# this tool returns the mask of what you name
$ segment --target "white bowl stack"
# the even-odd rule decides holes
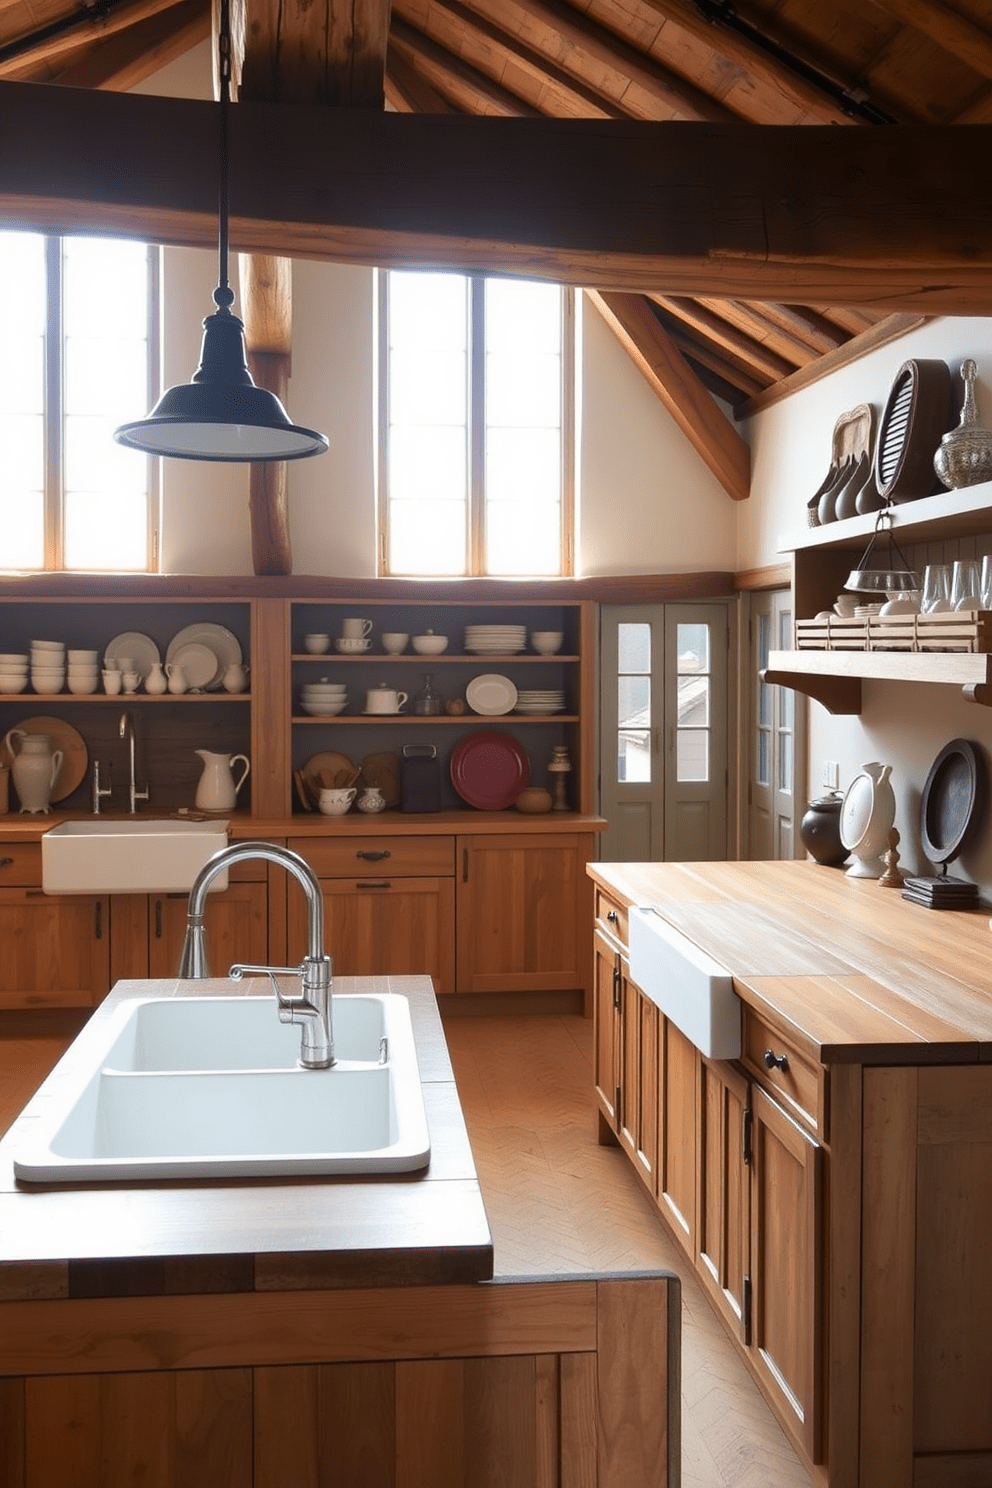
[[[478,654],[513,654],[525,650],[527,642],[527,629],[525,625],[507,624],[477,624],[465,626],[464,650]]]
[[[31,680],[34,691],[41,694],[54,694],[62,691],[66,678],[66,650],[64,642],[44,640],[31,640],[30,647]]]
[[[522,714],[535,716],[563,712],[566,706],[564,690],[551,689],[525,689],[519,691],[515,711]]]
[[[14,694],[22,692],[27,685],[29,664],[29,656],[25,653],[0,653],[0,694]]]
[[[69,649],[68,653],[67,680],[70,693],[77,694],[91,694],[97,691],[99,676],[99,653],[95,650]]]
[[[329,683],[325,678],[317,682],[304,684],[301,690],[301,706],[303,711],[312,716],[335,716],[342,713],[347,704],[346,684]]]

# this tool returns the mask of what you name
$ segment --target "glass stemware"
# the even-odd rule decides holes
[[[985,555],[982,560],[980,583],[981,608],[987,610],[992,609],[992,555]]]
[[[978,610],[981,606],[981,590],[978,564],[972,560],[957,560],[953,565],[951,588],[951,605],[954,610]]]
[[[950,570],[946,564],[930,564],[925,567],[921,608],[923,614],[949,611],[952,607],[950,601]]]

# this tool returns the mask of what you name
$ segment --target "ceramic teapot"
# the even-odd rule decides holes
[[[238,793],[250,773],[250,763],[246,755],[231,755],[199,749],[194,752],[204,761],[203,771],[195,794],[195,807],[204,811],[229,811],[235,808]],[[244,767],[239,779],[235,781],[232,766],[240,762]]]
[[[29,732],[13,727],[5,737],[5,746],[13,758],[11,773],[22,813],[47,813],[50,809],[51,793],[63,761],[63,751],[53,750],[51,735]],[[15,749],[15,740],[19,740],[19,748]]]

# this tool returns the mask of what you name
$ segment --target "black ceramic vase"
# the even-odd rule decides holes
[[[810,801],[800,823],[799,830],[800,839],[807,852],[819,863],[826,866],[840,866],[849,855],[840,838],[840,813],[844,798],[838,791]]]

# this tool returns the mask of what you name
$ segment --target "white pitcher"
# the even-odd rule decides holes
[[[168,687],[168,679],[160,661],[153,661],[145,677],[144,684],[146,693],[153,695],[161,695],[165,693]]]
[[[205,811],[229,811],[234,809],[238,793],[248,776],[251,767],[248,757],[242,754],[231,755],[198,749],[194,752],[205,762],[195,797],[195,808]],[[239,779],[235,782],[232,766],[240,761],[244,767]]]
[[[5,737],[5,743],[13,758],[12,773],[15,789],[21,804],[20,809],[22,813],[47,813],[50,809],[51,793],[63,761],[63,751],[53,749],[50,735],[28,733],[18,728],[12,728]],[[20,747],[15,751],[14,740],[20,740]]]

